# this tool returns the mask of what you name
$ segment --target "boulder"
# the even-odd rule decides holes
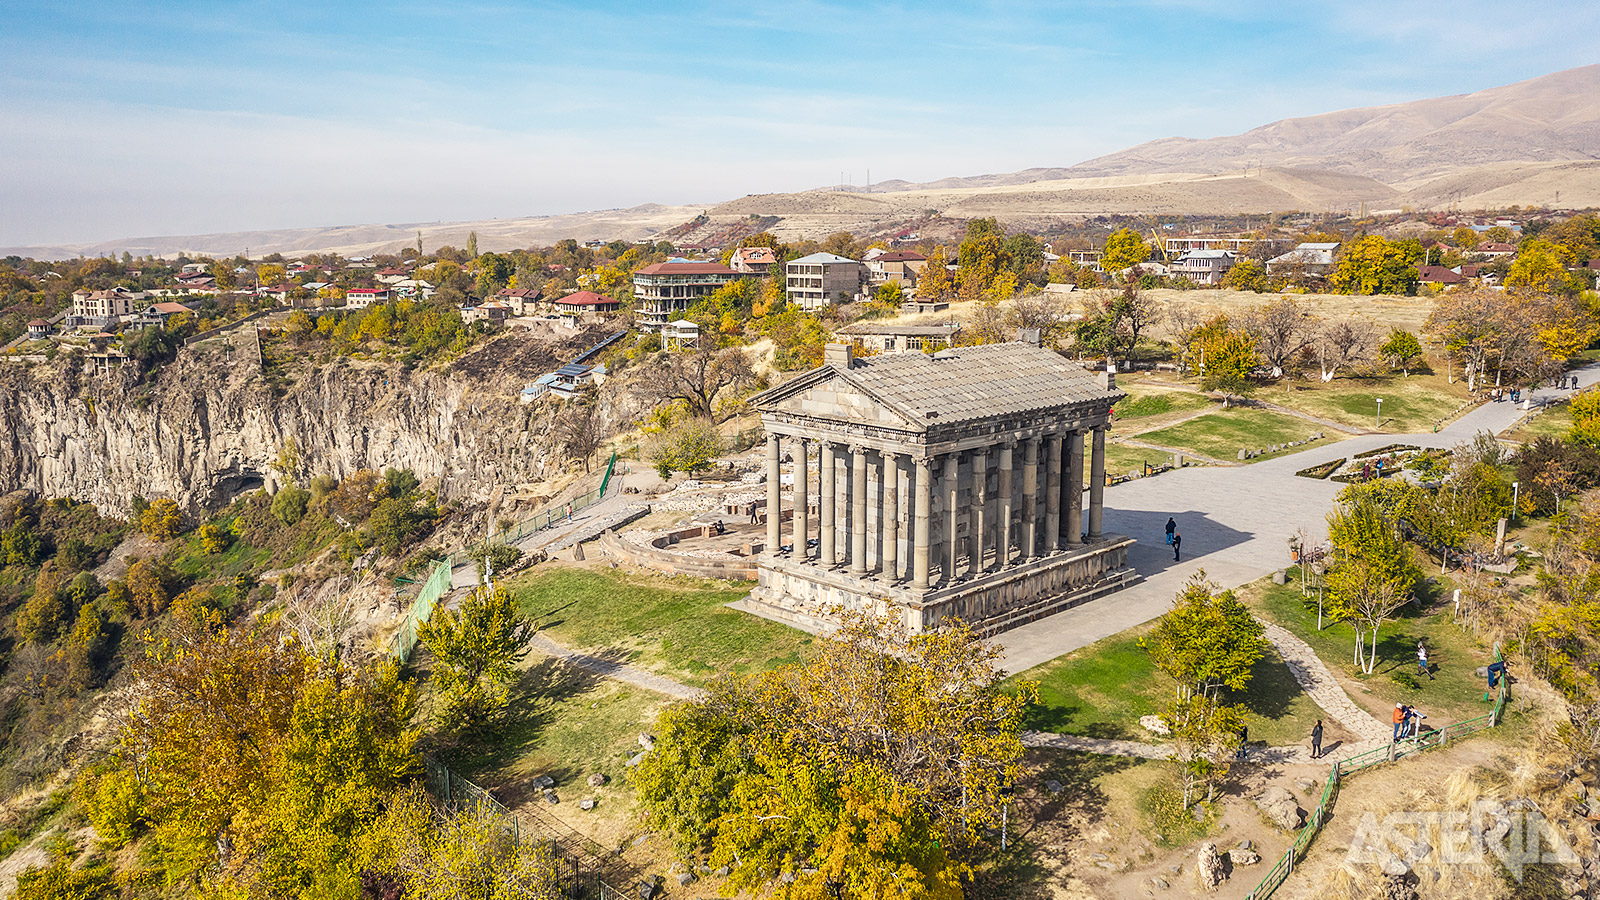
[[[596,806],[596,800],[593,798],[584,798],[579,801],[579,809],[586,811],[593,810]]]
[[[559,797],[552,791],[547,791],[544,795],[545,801],[550,805],[555,805],[559,804]]]
[[[1294,780],[1296,787],[1303,792],[1309,793],[1315,791],[1317,787],[1317,783],[1312,779],[1303,777],[1299,777]]]
[[[537,777],[533,780],[532,784],[535,789],[543,791],[552,788],[555,784],[555,780],[550,775],[542,775]]]
[[[1138,722],[1141,727],[1150,732],[1162,736],[1167,736],[1171,733],[1169,728],[1159,715],[1146,715],[1139,718]]]
[[[1379,866],[1384,875],[1393,878],[1402,878],[1410,872],[1410,866],[1397,855],[1389,853]]]
[[[716,869],[713,874],[719,877],[726,877],[731,873],[731,869],[727,866],[723,866]]]
[[[1063,791],[1063,786],[1061,782],[1054,780],[1049,780],[1045,782],[1045,787],[1048,792],[1052,794],[1059,794]]]
[[[640,764],[647,754],[647,751],[641,751],[628,759],[626,763],[626,767],[634,767]]]
[[[1151,879],[1151,886],[1157,890],[1166,890],[1170,888],[1170,883],[1163,878],[1158,876]]]
[[[1288,832],[1299,828],[1304,814],[1292,793],[1284,787],[1276,785],[1268,788],[1253,800],[1269,821]]]
[[[647,733],[641,733],[638,737],[638,744],[646,750],[652,750],[655,745],[655,740],[654,736]]]
[[[600,773],[590,774],[587,780],[588,785],[594,787],[604,786],[608,781],[608,777]]]
[[[1201,887],[1207,890],[1214,890],[1227,876],[1222,858],[1215,845],[1210,842],[1203,842],[1200,847],[1197,856],[1196,876]]]
[[[1261,863],[1261,856],[1252,849],[1240,848],[1235,848],[1229,851],[1229,857],[1234,866],[1251,866]]]
[[[692,883],[696,880],[694,874],[690,872],[686,872],[680,873],[676,876],[677,883],[681,886],[686,886]]]

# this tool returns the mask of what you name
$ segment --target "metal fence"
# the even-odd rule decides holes
[[[1381,746],[1333,764],[1316,807],[1309,815],[1293,843],[1266,873],[1257,885],[1247,896],[1247,900],[1267,900],[1294,870],[1297,863],[1303,859],[1324,821],[1342,780],[1356,772],[1456,740],[1499,724],[1509,695],[1509,675],[1499,679],[1498,692],[1492,711],[1482,716],[1450,724],[1431,732]]]
[[[452,561],[457,564],[470,560],[482,552],[485,547],[497,544],[513,545],[531,535],[549,528],[596,504],[606,497],[610,489],[617,456],[613,450],[604,471],[599,486],[572,500],[543,510],[531,517],[510,527],[491,534],[486,540],[453,554]]]
[[[438,601],[450,591],[452,584],[452,562],[448,559],[436,560],[432,571],[423,584],[393,640],[389,655],[403,665],[408,661],[418,639],[419,630],[422,624],[428,621]]]

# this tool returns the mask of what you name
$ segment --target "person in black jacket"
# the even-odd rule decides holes
[[[1165,526],[1166,543],[1170,546],[1173,542],[1173,538],[1177,527],[1174,518],[1170,517]]]
[[[1324,730],[1322,721],[1318,718],[1311,732],[1311,739],[1312,755],[1313,759],[1321,758],[1322,752],[1321,747]]]
[[[1180,558],[1181,534],[1175,530],[1172,535],[1171,542],[1174,552],[1174,560],[1178,561]]]

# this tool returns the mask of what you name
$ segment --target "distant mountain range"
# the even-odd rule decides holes
[[[1161,215],[1344,211],[1451,207],[1469,209],[1527,205],[1572,208],[1600,207],[1600,65],[1590,65],[1473,93],[1282,120],[1237,135],[1207,139],[1163,138],[1073,165],[914,183],[891,181],[875,183],[870,193],[830,189],[749,196],[708,208],[646,205],[629,209],[536,218],[418,225],[374,225],[138,239],[45,247],[0,248],[0,255],[15,253],[42,258],[131,253],[282,253],[391,251],[410,244],[422,229],[425,245],[462,244],[474,229],[484,250],[552,243],[559,238],[636,239],[660,233],[705,212],[709,218],[697,226],[708,233],[750,216],[774,218],[773,232],[786,239],[850,230],[863,234],[883,233],[936,210],[945,219],[992,215],[1017,226],[1045,228],[1059,222],[1102,214]]]

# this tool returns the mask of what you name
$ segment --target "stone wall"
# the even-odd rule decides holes
[[[598,543],[605,552],[618,560],[665,574],[743,581],[756,580],[756,558],[725,560],[694,556],[624,539],[612,530],[600,535]]]

